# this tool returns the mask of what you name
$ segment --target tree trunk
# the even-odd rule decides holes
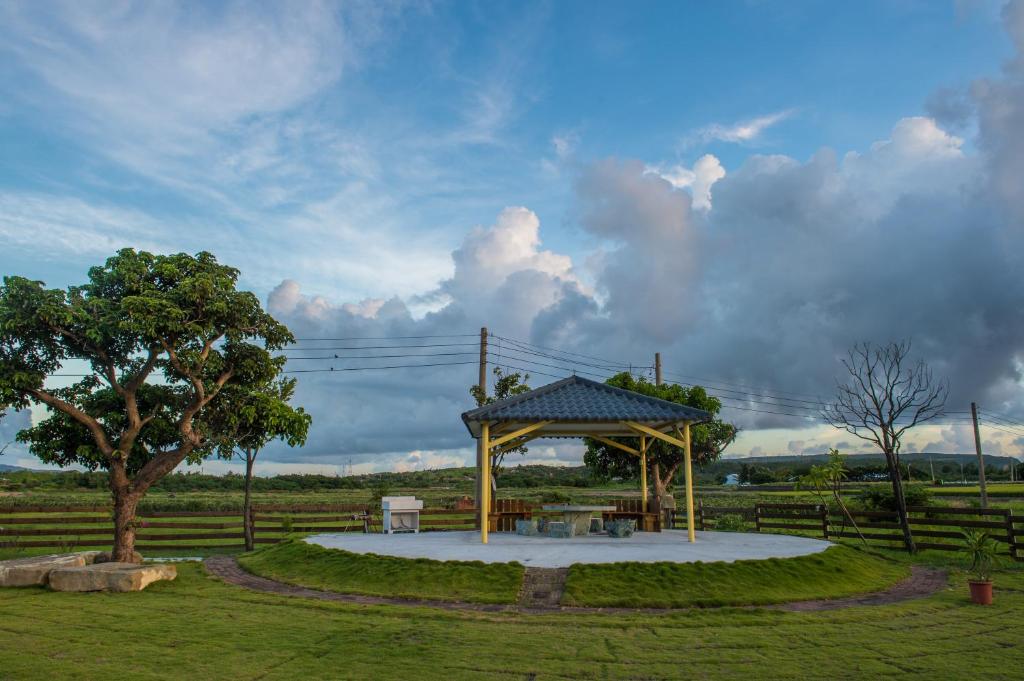
[[[667,492],[667,487],[670,480],[670,476],[661,476],[661,468],[659,463],[655,462],[651,464],[651,479],[654,489],[654,495],[660,506],[660,502]]]
[[[904,495],[902,481],[896,456],[894,452],[885,452],[886,460],[888,465],[899,521],[904,538],[905,547],[909,553],[916,553],[916,548],[910,527],[906,503]]]
[[[251,500],[251,491],[253,471],[256,454],[250,451],[246,451],[245,455],[246,469],[244,487],[243,516],[245,550],[250,551],[254,550],[254,535],[253,518]]]
[[[138,503],[141,496],[131,492],[128,484],[114,484],[114,479],[124,479],[123,465],[119,465],[121,475],[115,475],[114,469],[111,470],[112,482],[111,486],[114,505],[114,540],[112,554],[112,560],[118,562],[132,562],[135,549],[136,519],[136,512]]]

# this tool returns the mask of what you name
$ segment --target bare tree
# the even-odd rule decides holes
[[[877,446],[885,456],[906,549],[913,553],[916,549],[910,529],[900,470],[899,458],[902,438],[913,427],[942,415],[948,393],[948,383],[944,380],[935,381],[931,370],[922,359],[912,364],[908,359],[912,344],[909,340],[876,347],[866,342],[853,346],[843,363],[849,374],[848,383],[837,382],[836,398],[822,410],[822,415],[830,424]]]

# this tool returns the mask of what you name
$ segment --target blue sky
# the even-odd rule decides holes
[[[395,329],[383,301],[400,306],[401,328],[464,332],[486,324],[513,336],[616,358],[662,351],[690,374],[781,391],[828,392],[837,354],[855,340],[915,336],[927,357],[960,383],[957,399],[984,399],[1001,413],[1020,417],[1020,350],[1007,317],[1015,307],[1005,238],[1019,239],[1018,196],[998,181],[1019,163],[1017,147],[999,141],[1016,113],[1021,12],[1000,2],[356,3],[253,4],[3,3],[0,10],[0,269],[64,286],[81,280],[86,269],[125,244],[164,252],[210,250],[242,271],[243,281],[289,323],[315,336]],[[334,466],[351,458],[369,467],[453,464],[466,456],[457,418],[467,380],[438,381],[423,395],[391,378],[349,385],[309,381],[299,398],[348,400],[394,409],[397,394],[434,405],[429,418],[452,422],[426,434],[417,422],[382,451],[354,436],[381,427],[376,417],[316,414],[315,436],[303,452],[271,451],[281,466]],[[945,269],[982,205],[993,234],[993,255],[950,274],[974,295],[1003,290],[977,317],[978,332],[965,339],[942,327],[951,298],[932,288],[916,296],[912,314],[894,297],[884,309],[859,307],[871,261],[843,254],[853,233],[892,234],[910,240],[900,270],[915,276]],[[841,442],[825,429],[790,420],[759,421],[746,414],[737,453],[803,451]],[[964,441],[960,428],[926,430],[917,444],[956,449]],[[542,455],[557,463],[578,460],[578,449],[551,446]],[[993,431],[993,447],[1019,450],[1013,439]],[[647,262],[645,276],[629,271],[624,262]],[[970,357],[993,356],[982,368]]]

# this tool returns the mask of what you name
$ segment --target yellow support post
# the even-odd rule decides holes
[[[691,544],[695,542],[695,525],[693,495],[691,441],[690,422],[684,422],[684,438],[685,446],[684,450],[685,470],[685,481],[687,514],[688,540]]]
[[[491,464],[489,423],[485,421],[481,425],[480,439],[483,444],[483,453],[480,472],[481,484],[480,524],[481,540],[483,544],[488,544],[489,516],[491,489]]]
[[[648,509],[647,463],[646,455],[647,447],[646,436],[640,435],[640,456],[641,478],[642,506],[642,510],[645,514]]]

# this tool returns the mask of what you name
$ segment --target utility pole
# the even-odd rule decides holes
[[[976,449],[976,453],[978,461],[980,494],[981,508],[987,508],[988,504],[985,475],[985,468],[980,435],[976,402],[971,402],[971,409]]]
[[[483,468],[485,452],[485,444],[483,438],[479,438],[477,445],[475,488],[475,505],[478,510],[478,522],[486,522],[488,510],[481,509],[481,501],[483,497],[483,484],[486,484],[481,477],[481,472]],[[488,332],[487,327],[482,327],[480,331],[480,343],[478,383],[480,395],[486,399],[487,383],[487,354]]]
[[[662,374],[661,357],[660,352],[655,352],[655,381],[657,386],[662,386]]]
[[[931,477],[931,481],[933,485],[934,485],[936,481],[935,477],[934,466],[933,461],[931,456],[929,456],[929,461]]]

